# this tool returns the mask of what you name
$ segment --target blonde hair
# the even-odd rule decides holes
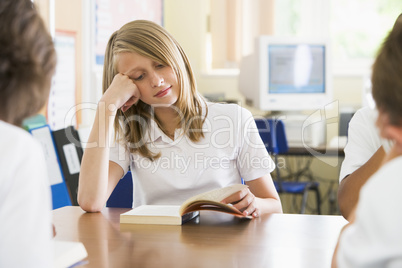
[[[172,68],[177,78],[180,90],[179,96],[175,105],[181,116],[181,127],[184,131],[184,135],[187,135],[191,141],[196,142],[203,138],[202,126],[204,122],[207,111],[207,107],[203,98],[197,91],[195,78],[189,61],[184,51],[177,41],[162,27],[157,24],[150,21],[142,20],[136,20],[126,24],[118,30],[112,34],[108,42],[105,55],[103,78],[103,93],[107,90],[117,72],[116,63],[116,58],[117,54],[125,52],[133,52],[157,62],[161,63]],[[144,142],[144,137],[152,116],[152,107],[140,100],[138,103],[125,112],[118,110],[114,124],[115,131],[118,136],[125,139],[131,153],[138,152],[143,156],[153,160],[159,157],[160,153],[152,153]],[[156,124],[164,131],[163,127],[155,117]],[[202,116],[203,105],[206,110],[205,115]]]

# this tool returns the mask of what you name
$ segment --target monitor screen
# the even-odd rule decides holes
[[[325,45],[294,44],[270,44],[268,47],[269,78],[268,85],[268,92],[272,94],[291,93],[325,93]]]
[[[256,40],[255,48],[253,53],[242,58],[239,76],[239,88],[246,98],[247,104],[264,111],[298,111],[320,109],[331,102],[332,98],[331,76],[330,65],[330,46],[326,39],[307,37],[290,37],[268,36],[259,36]]]

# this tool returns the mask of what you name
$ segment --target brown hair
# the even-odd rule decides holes
[[[402,14],[400,14],[395,23],[391,31],[386,38],[383,43],[373,66],[372,81],[372,93],[378,109],[388,115],[391,124],[396,125],[402,125]]]
[[[176,74],[180,89],[179,97],[175,106],[180,113],[181,119],[180,126],[184,129],[184,133],[193,141],[198,141],[203,137],[202,126],[206,117],[202,117],[202,112],[204,100],[197,91],[195,78],[189,61],[184,51],[177,41],[162,27],[157,24],[150,21],[142,20],[137,20],[128,23],[112,34],[107,45],[105,56],[103,76],[103,93],[107,90],[117,72],[116,63],[116,54],[124,52],[134,52],[158,62],[171,67]],[[151,106],[141,101],[125,112],[118,110],[115,122],[115,130],[118,136],[124,138],[127,142],[130,152],[138,152],[143,156],[152,160],[159,157],[160,153],[152,153],[148,148],[144,142],[144,137],[150,122],[153,112]],[[164,130],[157,118],[154,119],[162,130]]]
[[[0,0],[0,119],[15,125],[20,125],[23,119],[36,113],[43,107],[48,98],[51,80],[56,64],[56,55],[52,40],[40,16],[33,3],[29,0]]]

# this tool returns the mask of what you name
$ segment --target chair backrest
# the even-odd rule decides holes
[[[264,118],[262,119],[256,119],[256,124],[263,142],[269,153],[273,155],[275,164],[277,167],[275,168],[276,174],[276,185],[279,192],[284,192],[282,180],[279,167],[278,166],[278,154],[285,153],[288,151],[288,146],[285,129],[283,121],[276,119]]]
[[[283,121],[278,119],[264,118],[255,120],[261,138],[269,153],[276,155],[288,152],[288,146],[285,129]]]
[[[132,176],[131,171],[128,171],[124,177],[119,181],[111,195],[108,200],[106,204],[107,208],[108,207],[132,208],[133,200],[133,187]]]

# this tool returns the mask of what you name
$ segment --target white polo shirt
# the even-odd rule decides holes
[[[188,198],[199,193],[241,182],[241,178],[247,181],[256,179],[273,171],[275,167],[273,162],[261,140],[252,115],[249,111],[235,104],[228,104],[208,103],[208,113],[203,128],[205,137],[195,144],[186,136],[182,134],[182,129],[177,129],[173,140],[166,136],[152,119],[149,125],[148,134],[144,136],[144,140],[152,152],[161,152],[161,157],[153,161],[143,157],[139,153],[133,154],[129,153],[124,143],[110,149],[110,160],[120,165],[126,174],[130,166],[132,173],[134,190],[133,207],[145,204],[163,204],[178,205]]]
[[[377,129],[375,123],[377,116],[376,110],[373,110],[368,107],[365,107],[358,110],[354,115],[349,123],[348,136],[348,142],[344,150],[345,154],[345,158],[342,164],[340,172],[339,182],[359,168],[368,161],[381,145],[381,140]]]
[[[53,266],[52,224],[51,205],[51,195],[45,159],[42,147],[27,131],[0,120],[0,131],[1,135],[0,144],[0,220],[0,267],[33,267],[44,268]]]
[[[370,109],[369,107],[364,107],[359,109],[352,118],[349,124],[348,135],[348,143],[344,149],[345,157],[341,167],[339,181],[340,182],[347,176],[354,172],[369,160],[381,145],[387,154],[392,147],[393,142],[380,137],[379,131],[375,124],[378,114],[377,110]]]

